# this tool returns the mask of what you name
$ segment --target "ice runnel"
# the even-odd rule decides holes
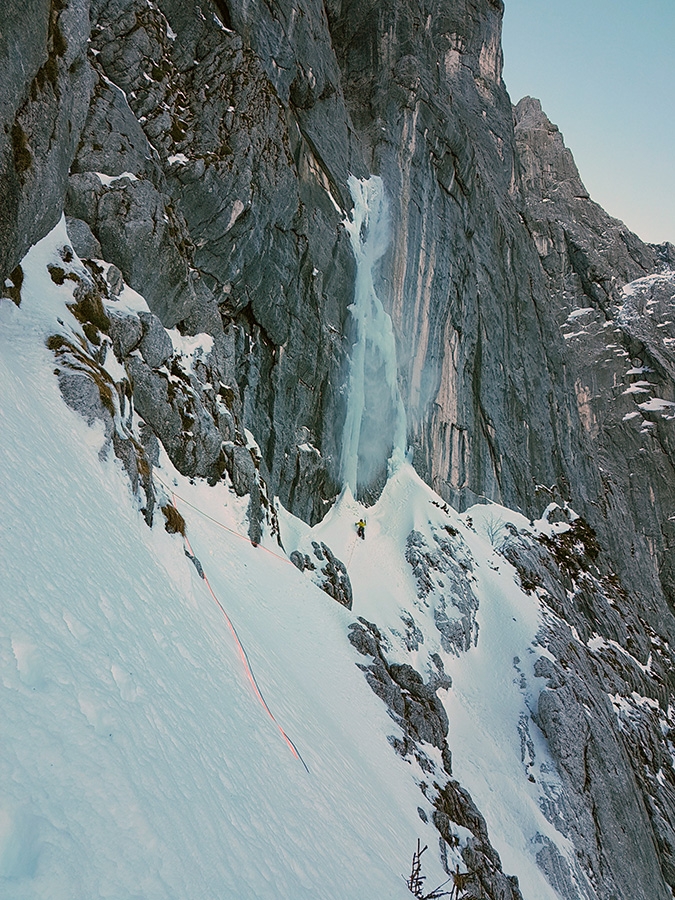
[[[351,357],[341,461],[342,482],[356,495],[358,489],[372,487],[384,474],[387,463],[389,475],[406,459],[406,414],[399,390],[395,339],[391,320],[375,290],[373,270],[386,251],[389,243],[389,210],[382,179],[376,175],[361,181],[350,175],[348,183],[354,203],[353,211],[344,223],[350,239],[356,262],[356,273],[354,299],[349,308],[354,322],[355,338]]]

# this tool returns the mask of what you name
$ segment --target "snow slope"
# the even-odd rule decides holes
[[[536,854],[545,836],[572,862],[572,850],[541,813],[542,799],[554,800],[558,784],[547,750],[530,719],[539,688],[532,671],[540,613],[536,599],[521,593],[511,567],[494,551],[495,516],[528,525],[500,507],[477,507],[462,517],[447,509],[407,464],[394,473],[377,505],[365,511],[348,492],[315,529],[280,511],[285,552],[323,541],[347,564],[354,588],[354,609],[349,613],[306,579],[268,536],[257,549],[246,539],[245,506],[223,483],[214,488],[180,477],[164,455],[158,475],[186,519],[189,544],[208,577],[208,585],[184,553],[182,538],[165,532],[159,514],[152,529],[146,526],[121,465],[104,447],[103,428],[89,425],[62,401],[45,340],[54,331],[80,328],[66,308],[72,285],[55,286],[45,268],[68,238],[62,223],[25,258],[21,307],[0,301],[0,434],[2,539],[0,629],[0,896],[20,900],[86,900],[92,898],[357,900],[410,897],[404,881],[418,837],[433,850],[424,856],[428,888],[446,879],[436,850],[439,835],[417,813],[434,811],[419,789],[422,771],[395,755],[386,736],[401,733],[354,663],[363,661],[347,640],[347,625],[361,615],[385,630],[392,660],[411,663],[425,673],[431,653],[439,653],[454,683],[441,697],[449,713],[454,776],[473,794],[507,873],[517,873],[525,900],[555,900],[558,896],[537,867]],[[413,528],[431,543],[435,532],[450,524],[472,566],[471,585],[478,600],[478,640],[460,656],[443,650],[431,599],[420,598],[404,549]],[[261,704],[220,604],[234,624],[276,725]],[[401,613],[412,615],[424,641],[412,652],[401,638]],[[368,521],[366,542],[357,541],[353,524],[363,514]],[[303,759],[294,756],[279,728],[287,732]]]
[[[309,531],[286,515],[282,520],[287,549],[307,549],[309,540],[324,541],[348,566],[354,593],[353,613],[376,623],[387,635],[390,660],[411,664],[422,674],[433,672],[430,654],[438,654],[453,682],[452,690],[439,693],[450,720],[448,740],[453,756],[453,775],[469,791],[487,822],[491,841],[499,853],[505,873],[517,873],[525,900],[554,900],[559,896],[537,866],[536,857],[544,842],[552,841],[566,860],[583,894],[589,887],[575,860],[574,848],[543,815],[542,806],[554,805],[562,789],[545,740],[531,718],[543,685],[533,672],[535,659],[549,654],[536,640],[541,623],[541,609],[537,598],[523,593],[514,569],[497,551],[507,522],[526,529],[530,523],[521,515],[495,504],[473,506],[462,516],[446,506],[407,464],[392,475],[377,505],[366,510],[347,491],[322,523]],[[406,537],[413,529],[424,535],[429,545],[434,546],[433,535],[448,527],[455,529],[472,567],[472,588],[480,604],[477,613],[478,637],[469,651],[458,655],[444,651],[434,617],[433,597],[421,599],[405,556]],[[407,650],[401,618],[412,617],[423,638],[417,651]],[[368,520],[366,542],[355,537],[353,523],[363,516]],[[566,527],[540,520],[532,525],[532,531],[551,533]]]
[[[303,579],[296,569],[184,507],[190,539],[217,595],[237,626],[266,701],[307,762],[308,774],[257,700],[226,622],[176,536],[165,534],[159,515],[152,531],[144,523],[118,461],[98,458],[104,435],[63,404],[53,373],[54,359],[43,343],[59,317],[68,328],[77,326],[65,307],[69,286],[55,287],[44,267],[67,238],[61,227],[32,250],[26,261],[21,309],[9,301],[0,303],[0,426],[2,553],[0,557],[0,674],[0,897],[54,900],[101,898],[336,898],[409,897],[403,878],[418,836],[433,841],[433,830],[418,818],[419,791],[383,737],[393,725],[354,664],[355,654],[345,638],[348,613]],[[177,492],[236,530],[244,512],[229,490],[188,484],[166,464],[161,476],[175,479]]]

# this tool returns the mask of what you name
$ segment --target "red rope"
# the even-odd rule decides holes
[[[240,657],[248,678],[260,703],[276,726],[292,753],[303,765],[305,770],[309,773],[307,765],[294,744],[273,715],[260,689],[250,664],[249,658],[233,623],[224,607],[216,595],[202,567],[203,579],[213,599],[221,611],[232,634],[239,652]],[[189,539],[184,534],[184,540],[191,557],[195,558]],[[175,508],[176,496],[172,490],[172,499]],[[230,531],[226,526],[221,526]]]

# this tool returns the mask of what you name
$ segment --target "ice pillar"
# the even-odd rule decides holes
[[[406,443],[406,414],[398,387],[396,347],[391,320],[375,290],[372,270],[386,251],[389,241],[389,212],[382,180],[377,175],[361,181],[350,175],[348,183],[354,203],[352,214],[344,223],[350,239],[356,262],[355,298],[349,308],[354,323],[355,339],[352,351],[348,383],[347,408],[342,448],[341,469],[343,483],[356,495],[359,487],[371,487],[381,476],[387,463],[389,473],[405,459]]]

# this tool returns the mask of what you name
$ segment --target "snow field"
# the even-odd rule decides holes
[[[99,458],[104,433],[65,406],[52,375],[55,360],[43,344],[59,317],[65,330],[77,327],[64,305],[70,288],[54,286],[44,267],[66,240],[62,225],[28,254],[21,309],[4,300],[0,306],[0,348],[3,553],[0,558],[0,670],[1,674],[0,763],[0,895],[17,900],[88,900],[92,897],[147,900],[320,898],[409,897],[404,881],[417,837],[434,844],[434,831],[418,819],[419,791],[385,740],[393,725],[354,664],[355,654],[345,637],[348,614],[293,569],[177,502],[186,519],[191,543],[214,589],[237,626],[266,701],[309,765],[309,776],[254,696],[225,619],[183,551],[181,537],[164,533],[160,514],[152,531],[144,523],[118,460]],[[243,505],[224,489],[209,493],[211,513],[236,531],[243,517]],[[177,483],[176,492],[198,507],[210,489],[183,479],[165,464],[160,477]]]

